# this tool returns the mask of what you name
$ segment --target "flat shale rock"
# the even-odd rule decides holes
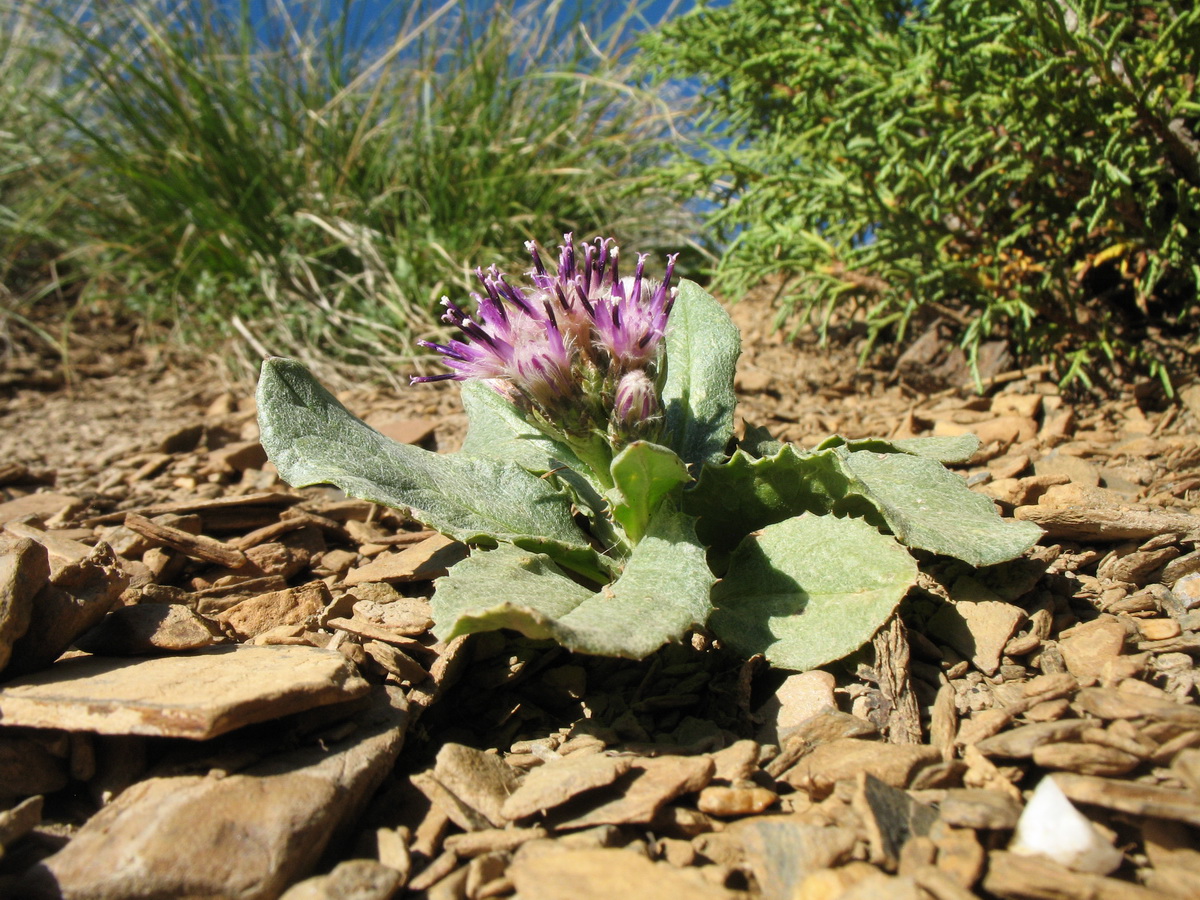
[[[15,538],[0,533],[0,671],[8,664],[14,642],[24,635],[31,620],[33,599],[50,578],[50,570],[47,551],[44,546],[26,538]]]
[[[147,655],[194,650],[213,645],[221,640],[205,622],[185,605],[149,603],[118,608],[109,614],[96,626],[76,640],[75,647],[88,653],[126,656]]]
[[[998,669],[1004,648],[1026,616],[1025,612],[1014,605],[996,600],[964,601],[943,605],[930,620],[927,627],[929,632],[972,661],[978,669],[988,675],[994,675]]]
[[[914,774],[927,765],[941,761],[941,750],[929,745],[899,745],[849,738],[845,738],[819,745],[784,774],[781,779],[796,788],[817,795],[826,794],[838,781],[856,778],[860,772],[864,772],[893,787],[906,787]]]
[[[241,900],[278,897],[287,885],[312,870],[324,848],[338,831],[352,822],[396,760],[402,745],[408,715],[402,699],[379,692],[373,709],[359,720],[360,728],[345,740],[327,747],[319,744],[274,757],[234,775],[156,777],[137,783],[90,819],[64,848],[28,872],[23,884],[23,897],[74,900],[121,900],[151,897],[217,897]]]
[[[621,897],[686,898],[690,900],[732,900],[737,894],[709,883],[699,873],[678,869],[665,862],[653,862],[632,851],[620,849],[593,849],[554,853],[516,860],[507,872],[520,896],[542,900],[610,900]]]
[[[578,829],[601,825],[617,825],[633,823],[649,823],[668,802],[681,795],[701,791],[711,779],[716,766],[710,757],[665,756],[656,758],[640,758],[635,760],[629,771],[614,783],[620,789],[613,792],[616,796],[606,793],[598,804],[586,795],[555,809],[550,816],[555,827],[561,829]]]
[[[216,615],[215,619],[240,639],[247,640],[281,625],[306,625],[314,623],[332,599],[327,585],[321,581],[314,581],[307,584],[255,596],[242,600]]]
[[[6,677],[37,671],[50,665],[83,633],[92,627],[109,612],[129,583],[129,576],[121,568],[111,548],[101,542],[85,559],[70,563],[57,570],[33,598],[29,626],[24,635],[13,642],[11,657],[4,673]]]
[[[369,688],[341,653],[305,646],[237,646],[212,648],[192,654],[134,661],[101,657],[82,657],[64,660],[47,671],[6,684],[0,691],[0,719],[4,724],[114,734],[127,734],[206,739],[242,726],[361,696]]]
[[[632,758],[592,754],[571,756],[548,762],[531,770],[525,777],[518,788],[504,801],[501,810],[503,817],[512,820],[517,820],[560,805],[586,791],[610,784],[631,769]]]
[[[372,582],[406,582],[428,580],[445,575],[449,567],[462,560],[468,553],[465,545],[441,535],[436,535],[397,553],[382,556],[347,573],[345,583],[350,586]]]

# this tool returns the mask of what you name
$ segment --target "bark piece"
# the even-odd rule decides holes
[[[910,652],[906,629],[899,615],[893,615],[886,626],[877,633],[873,640],[875,659],[874,671],[886,712],[886,720],[881,728],[888,742],[902,744],[919,744],[922,739],[919,708],[911,685],[909,672]]]
[[[193,534],[178,528],[156,522],[135,513],[130,513],[125,516],[124,526],[145,537],[159,546],[175,550],[191,558],[213,563],[236,570],[246,565],[248,560],[244,552],[215,539],[199,534]]]
[[[309,647],[256,647],[241,645],[211,648],[186,655],[140,660],[87,657],[65,660],[47,671],[6,684],[0,691],[0,716],[5,724],[115,734],[131,734],[206,739],[250,723],[268,720],[322,705],[353,699],[366,693],[369,688],[340,653]]]
[[[194,775],[150,778],[127,789],[115,801],[91,818],[64,848],[28,872],[24,884],[27,896],[103,897],[107,900],[122,900],[146,897],[222,897],[234,900],[264,900],[278,896],[288,884],[312,871],[327,843],[342,836],[397,759],[408,720],[402,698],[377,690],[375,705],[358,720],[358,729],[346,740],[333,744],[318,744],[274,757],[226,778]]]
[[[1013,513],[1015,519],[1036,523],[1053,539],[1114,541],[1127,540],[1143,540],[1167,533],[1193,535],[1200,532],[1200,517],[1164,511],[1124,509],[1116,506],[1100,506],[1090,505],[1068,506],[1031,505],[1018,507]]]

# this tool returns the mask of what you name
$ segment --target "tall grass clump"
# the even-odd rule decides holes
[[[718,285],[735,292],[771,273],[784,279],[787,309],[825,321],[833,311],[863,315],[873,340],[901,339],[937,314],[956,325],[963,346],[973,353],[986,338],[1008,338],[1027,361],[1050,361],[1064,380],[1149,372],[1165,379],[1189,374],[1200,306],[1200,6],[1164,0],[856,0],[852,2],[733,0],[673,20],[648,47],[665,72],[697,84],[711,143],[704,158],[686,157],[672,177],[688,176],[713,187],[713,225],[727,241]]]
[[[637,5],[613,28],[589,17],[582,4],[489,0],[402,3],[365,10],[362,4],[222,2],[218,0],[155,0],[126,4],[92,2],[81,15],[73,4],[41,1],[37,28],[77,48],[63,66],[63,88],[43,100],[60,120],[75,174],[61,230],[71,236],[63,255],[87,273],[87,295],[117,299],[151,321],[172,323],[183,339],[206,344],[233,336],[248,364],[261,352],[287,353],[319,366],[332,358],[342,375],[392,372],[433,329],[440,296],[466,291],[473,266],[502,261],[525,239],[549,240],[566,230],[613,233],[647,248],[679,241],[686,222],[663,191],[647,187],[647,174],[663,157],[673,130],[673,108],[632,81],[627,27]]]

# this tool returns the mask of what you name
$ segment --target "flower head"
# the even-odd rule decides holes
[[[525,413],[542,429],[575,445],[600,435],[614,445],[639,432],[636,421],[658,417],[658,387],[662,372],[663,339],[676,292],[669,286],[677,256],[668,256],[664,281],[655,281],[645,275],[646,255],[639,255],[632,276],[620,276],[619,249],[611,239],[599,238],[577,250],[569,233],[559,251],[557,271],[547,271],[537,245],[526,243],[533,262],[528,288],[514,285],[496,267],[476,272],[484,292],[473,294],[476,310],[473,316],[447,298],[443,320],[459,329],[460,336],[444,344],[422,343],[440,354],[451,372],[411,378],[413,382],[483,379]]]

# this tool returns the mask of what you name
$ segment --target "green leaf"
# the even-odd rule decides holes
[[[461,394],[469,425],[461,451],[464,455],[513,462],[538,476],[548,473],[570,491],[577,505],[587,513],[597,537],[611,547],[621,545],[606,516],[607,505],[598,486],[585,474],[588,469],[569,446],[550,437],[525,420],[514,406],[487,385],[477,381],[468,380],[461,384]]]
[[[683,510],[698,517],[697,530],[703,542],[719,551],[732,549],[750,532],[806,512],[828,513],[851,486],[835,451],[805,453],[788,444],[780,446],[773,455],[757,459],[739,449],[725,462],[718,465],[706,464],[695,487],[683,493]]]
[[[954,436],[931,436],[891,440],[873,438],[848,440],[836,435],[828,438],[815,447],[813,452],[843,446],[850,450],[867,450],[880,453],[903,453],[933,459],[946,465],[966,463],[973,457],[980,445],[980,440],[976,435],[968,433]]]
[[[319,484],[334,484],[350,495],[397,508],[410,507],[413,516],[431,527],[464,542],[508,541],[548,552],[574,568],[601,576],[598,558],[574,520],[568,498],[545,481],[513,463],[456,454],[442,455],[390,440],[349,413],[301,364],[286,359],[272,358],[264,362],[257,393],[261,442],[284,480],[297,487]]]
[[[1001,518],[990,499],[968,489],[963,478],[950,472],[935,460],[899,453],[849,452],[839,448],[846,471],[857,483],[850,494],[859,494],[878,509],[897,538],[908,546],[954,557],[976,566],[987,566],[1015,558],[1031,547],[1042,535],[1041,529],[1032,523]]]
[[[667,370],[662,395],[669,444],[688,465],[721,459],[733,431],[733,414],[736,401],[733,386],[736,361],[740,351],[740,334],[725,310],[714,298],[693,282],[681,279],[676,301],[671,312],[666,337]]]
[[[596,593],[570,580],[548,556],[503,545],[492,551],[477,551],[438,581],[432,603],[435,622],[434,635],[445,641],[462,634],[509,628],[533,638],[551,638],[570,650],[584,653],[642,659],[669,641],[680,639],[691,626],[704,622],[711,608],[709,596],[714,580],[704,561],[704,549],[696,539],[690,518],[672,511],[659,511],[642,541],[635,547],[620,578]]]
[[[634,441],[621,450],[612,462],[610,470],[615,486],[609,494],[613,516],[623,527],[630,541],[635,544],[642,538],[653,514],[665,496],[674,488],[692,479],[685,465],[675,452],[666,447],[644,441]]]
[[[732,555],[728,572],[713,590],[714,609],[709,626],[721,640],[745,656],[762,653],[773,666],[804,671],[838,659],[858,649],[885,622],[917,577],[917,564],[898,542],[858,519],[804,515],[764,528],[761,533],[747,537]]]

